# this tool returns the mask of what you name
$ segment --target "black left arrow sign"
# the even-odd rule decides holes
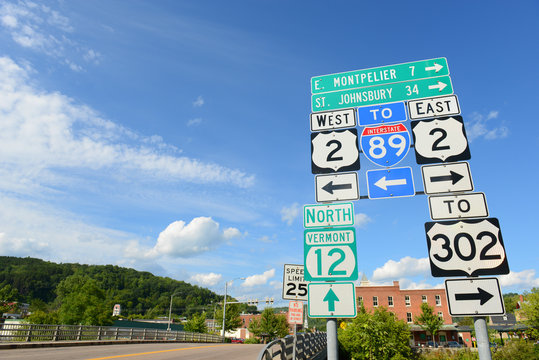
[[[321,188],[332,195],[334,190],[339,190],[352,189],[352,184],[333,184],[333,181],[331,181],[323,187]]]
[[[480,305],[484,304],[491,299],[494,295],[493,295],[486,291],[478,287],[477,289],[478,291],[477,293],[473,293],[455,294],[455,298],[457,301],[476,300],[480,300]]]

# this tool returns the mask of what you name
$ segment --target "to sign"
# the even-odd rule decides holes
[[[461,116],[455,116],[446,118],[439,118],[431,120],[415,121],[411,123],[414,140],[414,147],[416,155],[416,163],[421,164],[467,160],[471,158],[470,152],[462,118]]]
[[[355,230],[352,226],[351,228],[343,228],[312,230],[304,230],[304,254],[305,272],[304,276],[307,281],[357,280],[358,277]]]
[[[399,197],[407,197],[415,195],[415,188],[413,180],[412,169],[409,167],[403,167],[401,168],[395,168],[375,170],[370,170],[366,172],[368,193],[370,199],[394,198]]]
[[[497,218],[489,218],[485,219],[435,222],[425,222],[426,236],[431,267],[431,272],[434,277],[457,276],[465,275],[469,276],[509,274],[509,269],[499,224]]]
[[[435,96],[453,94],[453,89],[449,75],[430,78],[384,85],[373,86],[357,89],[345,90],[313,95],[311,96],[312,106],[312,111],[315,112],[371,105],[391,103],[401,101],[405,101]]]
[[[392,125],[384,125],[376,127],[365,127],[361,135],[361,145],[363,152],[368,159],[379,166],[390,167],[400,162],[407,155],[410,145],[410,136],[407,129],[402,123]]]
[[[309,283],[308,288],[308,305],[309,317],[314,318],[353,318],[357,316],[355,284],[352,282],[337,282],[335,283]]]
[[[282,298],[286,300],[307,300],[307,283],[304,279],[304,265],[299,265],[285,264],[283,274],[283,291]]]
[[[355,127],[356,125],[355,113],[354,109],[345,109],[341,110],[324,112],[312,113],[310,117],[311,131],[322,131],[327,130],[344,128],[351,127]]]
[[[311,77],[311,90],[312,94],[320,93],[338,90],[357,88],[387,83],[400,82],[449,74],[449,71],[446,58],[431,59],[399,64],[346,72],[334,74]]]
[[[315,175],[316,202],[346,201],[347,200],[359,200],[359,189],[357,173],[353,172],[351,173],[344,173],[325,175]]]
[[[381,105],[377,105],[362,107],[358,108],[357,115],[358,113],[358,121],[360,126],[375,125],[375,124],[396,122],[405,121],[407,120],[405,106],[404,102],[398,102],[396,103],[392,103]]]
[[[436,196],[429,196],[428,200],[431,218],[434,220],[457,219],[464,218],[488,217],[488,212],[485,194],[483,193],[469,193],[467,194],[448,195]]]
[[[474,279],[451,279],[445,280],[445,285],[448,302],[449,312],[451,316],[471,316],[494,315],[501,315],[505,314],[504,303],[497,278],[476,278]]]
[[[410,120],[414,120],[421,119],[460,114],[460,109],[457,97],[456,95],[448,95],[439,97],[424,99],[409,101],[408,104],[408,111]]]
[[[290,301],[289,305],[288,318],[288,323],[291,324],[300,324],[300,326],[303,322],[303,302],[301,301]]]
[[[359,170],[360,166],[359,158],[358,137],[356,128],[330,132],[312,133],[311,138],[312,172],[314,174],[338,172],[351,171]]]
[[[353,203],[334,203],[336,204],[318,205],[304,205],[304,228],[311,228],[335,226],[350,226],[354,225],[354,214]]]
[[[468,162],[460,162],[462,163],[457,163],[433,165],[426,165],[421,167],[424,189],[425,194],[436,194],[454,192],[473,191],[474,188]]]

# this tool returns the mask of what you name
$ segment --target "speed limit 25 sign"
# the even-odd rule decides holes
[[[423,164],[469,160],[471,156],[465,131],[462,116],[451,116],[453,117],[438,118],[411,122],[416,160],[417,164]]]
[[[304,279],[304,266],[302,265],[285,264],[283,274],[283,291],[282,298],[285,300],[295,300],[308,301],[308,283]]]
[[[498,218],[486,218],[482,219],[429,222],[425,223],[426,236],[431,267],[431,272],[433,277],[460,276],[499,275],[509,273],[509,269]]]
[[[318,174],[349,171],[356,171],[360,169],[358,139],[357,129],[350,129],[327,132],[311,133],[311,147],[312,169],[312,174]]]

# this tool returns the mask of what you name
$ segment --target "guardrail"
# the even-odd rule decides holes
[[[223,342],[223,338],[218,335],[197,333],[178,331],[170,331],[157,329],[135,328],[127,328],[92,326],[72,325],[49,325],[27,324],[0,324],[0,342],[20,342],[43,341],[73,341],[96,340],[163,340],[183,342]]]
[[[274,340],[266,345],[259,354],[257,360],[272,360],[276,359],[283,360],[292,360],[322,359],[326,359],[327,338],[325,332],[318,332],[314,333],[305,333],[297,334],[296,349],[296,357],[293,359],[294,343],[294,337],[290,335],[284,338]]]

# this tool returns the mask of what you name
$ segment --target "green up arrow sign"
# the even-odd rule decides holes
[[[328,110],[332,110],[370,105],[374,105],[430,97],[453,94],[453,89],[449,75],[431,78],[391,84],[374,86],[357,89],[353,89],[312,95],[312,112],[318,112]]]
[[[414,80],[445,75],[449,75],[449,71],[446,58],[438,58],[405,63],[373,68],[319,76],[311,77],[311,90],[312,94],[316,94],[371,86],[385,84]]]

